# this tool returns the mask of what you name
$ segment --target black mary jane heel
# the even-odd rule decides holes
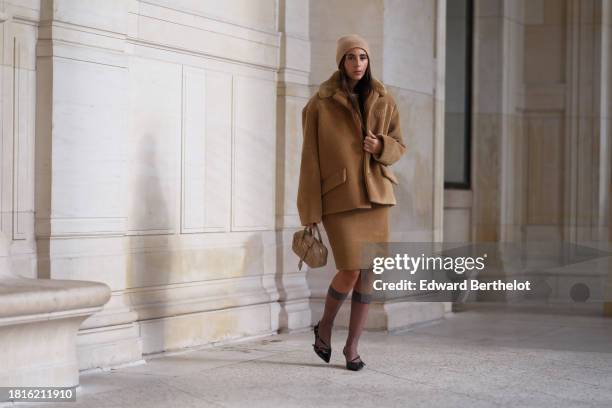
[[[313,344],[313,348],[315,352],[321,359],[327,363],[329,363],[331,356],[331,347],[324,342],[320,337],[318,331],[320,321],[313,328],[315,336],[315,343]],[[323,344],[323,346],[316,345],[317,340]]]
[[[346,368],[349,370],[354,371],[358,371],[362,369],[366,365],[361,359],[359,355],[350,361],[346,360]],[[343,353],[346,359],[346,354],[345,349],[343,349]]]

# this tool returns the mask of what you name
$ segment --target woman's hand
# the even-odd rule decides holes
[[[379,138],[376,137],[371,131],[372,130],[368,130],[368,134],[364,140],[364,150],[370,153],[375,154],[379,154],[382,150],[382,143]]]

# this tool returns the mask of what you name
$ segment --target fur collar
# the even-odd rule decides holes
[[[324,98],[333,96],[340,88],[340,83],[339,79],[340,75],[340,71],[336,70],[329,79],[325,81],[320,85],[318,93],[319,97]],[[373,90],[377,92],[382,96],[386,94],[386,90],[383,84],[379,81],[373,78],[372,80],[373,86]]]

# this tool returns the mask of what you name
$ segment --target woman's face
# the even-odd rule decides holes
[[[349,78],[355,81],[359,81],[364,75],[366,71],[369,62],[367,53],[363,49],[355,47],[347,51],[345,55],[344,65],[344,69]]]

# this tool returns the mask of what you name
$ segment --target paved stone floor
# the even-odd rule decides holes
[[[445,320],[398,333],[365,332],[359,350],[368,367],[359,372],[349,372],[344,368],[341,349],[347,331],[334,331],[332,361],[328,366],[312,352],[311,344],[313,339],[311,332],[284,334],[231,345],[165,355],[150,359],[144,364],[107,371],[82,373],[77,402],[60,404],[37,404],[48,407],[250,407],[594,407],[612,407],[612,319],[576,313],[565,314],[501,309],[480,308],[451,315]]]

